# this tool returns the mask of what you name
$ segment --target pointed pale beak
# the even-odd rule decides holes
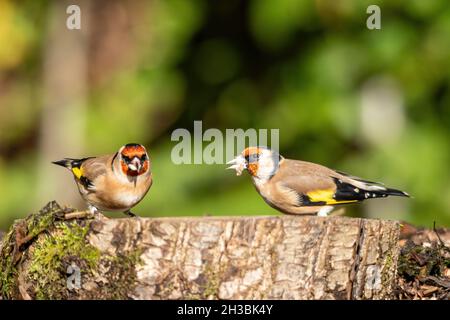
[[[132,171],[134,171],[139,172],[141,168],[141,164],[140,160],[136,157],[128,164],[128,168]]]
[[[243,170],[246,169],[247,166],[246,165],[245,158],[241,155],[238,156],[226,164],[231,165],[225,169],[233,169],[236,171],[236,175],[241,175]]]

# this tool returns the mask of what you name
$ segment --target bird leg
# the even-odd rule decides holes
[[[94,205],[89,205],[89,212],[92,216],[93,214],[94,219],[105,220],[109,219],[109,218],[102,214],[97,208],[98,207],[92,206]]]
[[[95,206],[91,205],[89,205],[88,209],[91,214],[95,216],[99,211],[98,210]]]
[[[124,211],[125,214],[131,217],[137,217],[137,215],[133,213],[129,210]]]
[[[331,206],[326,206],[322,207],[317,213],[317,216],[323,217],[327,217],[330,212],[333,211],[334,208]]]

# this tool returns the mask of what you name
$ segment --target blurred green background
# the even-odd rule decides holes
[[[286,157],[312,161],[371,180],[381,181],[392,187],[403,189],[413,195],[413,199],[395,198],[368,201],[348,208],[347,215],[395,219],[430,227],[435,220],[438,225],[450,226],[450,4],[447,0],[361,1],[294,0],[210,1],[163,0],[145,1],[18,1],[0,0],[0,229],[6,229],[12,221],[39,209],[53,198],[62,204],[84,208],[70,173],[49,163],[63,157],[82,157],[114,152],[127,141],[146,144],[153,162],[154,185],[145,199],[134,210],[137,214],[149,216],[207,215],[261,215],[278,213],[266,205],[254,189],[247,174],[237,177],[223,165],[174,165],[169,155],[176,143],[169,139],[176,128],[192,129],[194,120],[203,120],[203,128],[257,128],[280,128],[280,152]],[[381,30],[368,30],[366,9],[371,3],[381,6]],[[78,4],[81,9],[81,30],[67,30],[68,4]]]

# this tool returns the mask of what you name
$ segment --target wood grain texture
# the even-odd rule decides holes
[[[57,242],[61,232],[61,224],[73,226],[74,222],[57,222],[53,228],[39,235],[25,251],[17,266],[18,289],[12,298],[32,298],[90,299],[119,298],[142,299],[387,299],[391,297],[395,279],[398,254],[398,242],[400,226],[398,222],[341,217],[327,217],[267,216],[263,217],[183,218],[132,218],[76,221],[87,229],[85,245],[96,250],[99,254],[94,264],[89,266],[88,258],[78,257],[72,253],[60,258],[57,266],[59,287],[51,288],[41,285],[36,280],[40,275],[35,263],[37,252],[48,252],[43,249],[49,238]],[[64,283],[67,276],[64,270],[73,263],[81,267],[81,288],[68,290]],[[34,270],[30,271],[30,266],[34,264]]]

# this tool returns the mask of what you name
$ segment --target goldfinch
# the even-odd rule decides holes
[[[66,158],[62,160],[53,162],[54,164],[65,167],[71,171],[77,184],[80,193],[82,197],[88,204],[90,212],[94,215],[98,210],[113,211],[121,211],[130,216],[136,216],[129,210],[139,203],[147,193],[152,184],[152,176],[150,160],[147,152],[144,146],[132,143],[122,146],[115,154],[79,159]]]
[[[316,214],[320,216],[327,216],[333,209],[337,205],[360,202],[367,199],[391,196],[409,196],[406,192],[386,187],[382,184],[368,181],[333,170],[318,164],[303,161],[286,159],[276,152],[264,147],[249,147],[244,150],[241,155],[227,163],[232,165],[226,169],[235,169],[238,176],[246,169],[251,176],[256,190],[270,206],[286,214]]]

